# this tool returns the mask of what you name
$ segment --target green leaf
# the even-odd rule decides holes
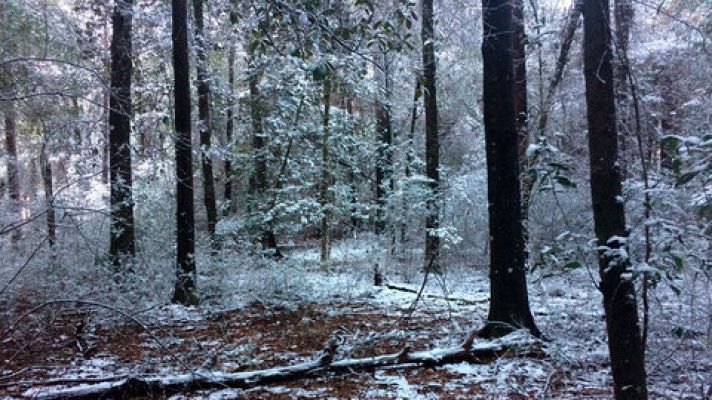
[[[572,181],[568,178],[564,176],[560,175],[558,175],[554,177],[554,178],[558,184],[564,187],[572,188],[576,188],[577,187],[576,183]]]
[[[670,254],[673,261],[676,270],[679,272],[684,268],[684,262],[683,258],[678,255],[674,254]]]
[[[679,176],[675,185],[677,187],[684,185],[689,182],[693,179],[698,175],[699,171],[692,171],[683,174]]]
[[[583,265],[578,261],[577,261],[573,260],[575,261],[570,261],[565,264],[563,268],[566,269],[576,269],[581,267]]]

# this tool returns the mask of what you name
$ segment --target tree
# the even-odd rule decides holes
[[[112,264],[116,267],[121,265],[124,258],[135,256],[134,216],[132,193],[132,180],[130,136],[132,112],[131,90],[132,76],[132,0],[116,0],[112,17],[113,33],[111,41],[111,83],[109,125],[110,201],[111,205],[110,254]]]
[[[540,334],[534,322],[529,306],[525,274],[525,259],[520,188],[518,148],[518,136],[515,113],[512,46],[513,42],[512,25],[512,4],[504,0],[483,0],[483,23],[484,31],[482,49],[483,62],[484,118],[488,180],[488,199],[490,242],[490,306],[488,322],[480,334],[487,337],[502,335],[517,327],[527,327],[535,336]]]
[[[196,292],[196,268],[194,256],[195,248],[193,186],[191,136],[191,123],[190,74],[188,53],[187,10],[186,0],[172,0],[172,37],[173,51],[175,120],[176,176],[176,213],[177,229],[176,233],[177,255],[176,261],[177,267],[177,276],[172,302],[189,305],[198,303],[198,298]]]
[[[52,166],[47,149],[47,132],[44,132],[44,138],[40,156],[42,177],[44,190],[45,204],[47,209],[46,218],[48,243],[51,248],[53,248],[56,241],[56,216],[54,204],[53,176],[52,171]]]
[[[234,71],[235,55],[235,45],[232,41],[229,46],[228,63],[228,83],[229,87],[227,103],[226,130],[225,141],[228,148],[232,145],[234,129],[234,92],[233,94],[235,75]],[[232,209],[233,195],[233,189],[232,166],[229,155],[225,160],[224,165],[225,174],[224,191],[224,198],[227,205],[225,208],[225,213]]]
[[[380,98],[380,92],[375,102],[376,131],[378,143],[375,176],[377,211],[375,230],[376,234],[382,234],[386,228],[386,219],[385,219],[387,199],[387,188],[393,189],[393,179],[391,175],[392,165],[392,129],[390,105],[390,83],[389,62],[388,53],[383,50],[383,62],[380,75],[383,75],[383,94],[384,100]]]
[[[568,61],[570,49],[578,26],[581,14],[581,7],[580,0],[577,0],[572,7],[566,24],[563,30],[563,35],[559,53],[557,60],[555,71],[550,79],[548,89],[544,100],[542,109],[539,112],[539,117],[537,127],[537,134],[541,135],[545,135],[546,128],[548,123],[549,111],[554,100],[554,96],[563,77],[564,69]]]
[[[266,206],[267,201],[266,194],[268,189],[267,172],[267,155],[268,147],[262,121],[263,108],[259,86],[261,74],[257,69],[257,63],[253,62],[251,74],[249,78],[250,110],[253,131],[252,142],[254,157],[254,172],[250,181],[252,193],[254,197],[253,201],[256,209],[260,209]],[[260,243],[263,249],[270,252],[276,256],[281,256],[277,247],[276,237],[272,228],[272,221],[270,220],[266,228],[260,227]]]
[[[438,264],[440,241],[437,231],[439,227],[439,211],[438,207],[439,185],[439,156],[438,115],[436,91],[436,64],[434,50],[433,0],[422,0],[422,26],[421,35],[423,50],[423,76],[425,81],[424,86],[425,91],[424,96],[426,148],[426,175],[429,180],[430,193],[427,202],[425,250],[425,259],[426,265],[430,265],[434,270],[438,270]]]
[[[319,198],[322,214],[320,226],[321,230],[320,262],[322,270],[326,270],[328,266],[330,247],[330,237],[329,233],[331,200],[330,191],[332,177],[330,169],[331,165],[329,146],[330,131],[329,127],[330,121],[330,107],[332,87],[331,86],[331,71],[327,69],[326,74],[323,79],[323,109],[322,132],[322,141],[321,145],[322,155],[321,178]]]
[[[603,300],[616,399],[646,399],[647,395],[643,350],[638,320],[635,287],[632,278],[622,276],[631,265],[625,250],[628,233],[626,227],[624,206],[621,195],[622,189],[618,157],[618,140],[616,132],[616,116],[612,62],[609,1],[605,0],[584,0],[583,6],[584,26],[584,62],[590,162],[590,183],[593,208],[594,226],[599,247],[598,258],[601,278],[600,289],[603,295]]]
[[[5,128],[5,147],[7,154],[7,177],[8,193],[13,212],[21,219],[20,200],[20,186],[19,165],[17,147],[17,126],[15,104],[9,103],[4,110]],[[11,240],[15,245],[21,237],[20,227],[13,229]]]
[[[197,60],[196,64],[197,76],[198,108],[199,115],[198,126],[201,151],[201,163],[203,179],[203,193],[207,219],[208,231],[211,237],[212,245],[216,246],[215,230],[217,223],[217,214],[215,188],[212,163],[210,154],[211,146],[210,97],[210,88],[207,79],[207,43],[204,30],[203,0],[193,0],[193,5],[195,25],[195,36]]]

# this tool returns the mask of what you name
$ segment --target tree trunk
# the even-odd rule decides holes
[[[78,99],[75,95],[71,99],[71,114],[74,119],[73,134],[73,138],[74,145],[81,148],[83,144],[82,136],[81,131],[77,123],[77,119],[81,113],[81,109],[79,106]]]
[[[12,212],[18,219],[19,223],[22,219],[20,200],[20,188],[19,165],[17,147],[16,114],[13,104],[9,104],[5,111],[5,141],[7,156],[7,173],[8,193]],[[19,226],[12,231],[11,237],[11,241],[15,246],[21,237],[21,229]]]
[[[392,164],[391,148],[392,142],[392,129],[390,109],[390,87],[389,83],[387,54],[384,51],[383,58],[383,79],[384,85],[383,100],[379,98],[375,101],[376,115],[376,131],[378,138],[378,145],[375,175],[377,211],[375,229],[375,234],[381,234],[385,231],[386,227],[387,188],[386,184],[392,190],[393,181],[391,176]]]
[[[46,138],[42,147],[40,159],[41,163],[42,177],[44,189],[45,203],[47,210],[46,217],[48,241],[50,247],[52,248],[56,242],[56,218],[54,206],[54,197],[53,184],[52,167],[47,150]]]
[[[253,132],[254,174],[251,180],[252,191],[254,198],[253,200],[256,211],[261,212],[268,206],[267,201],[268,182],[267,179],[267,163],[266,156],[268,150],[262,123],[263,111],[261,95],[259,89],[260,72],[254,70],[249,82],[250,100],[250,107]],[[276,236],[272,228],[273,222],[270,220],[266,229],[261,227],[260,242],[263,249],[274,256],[280,257],[281,255],[277,247]]]
[[[196,292],[196,268],[194,256],[195,248],[194,213],[191,130],[190,70],[188,52],[187,11],[186,0],[172,0],[172,36],[173,52],[175,111],[176,184],[176,213],[177,229],[176,233],[177,249],[177,276],[172,302],[188,305],[198,304],[198,298]]]
[[[234,72],[235,52],[235,45],[232,41],[229,46],[228,65],[228,81],[229,87],[227,103],[226,141],[226,149],[230,149],[232,145],[234,126],[234,118],[233,114],[234,104],[234,80],[235,76]],[[231,161],[229,157],[230,152],[229,150],[224,165],[225,173],[224,198],[226,203],[225,212],[227,213],[232,208],[233,194],[233,187],[232,168]]]
[[[482,0],[484,33],[482,47],[484,86],[484,118],[488,179],[488,198],[490,241],[490,307],[487,324],[481,333],[485,336],[500,336],[518,327],[527,327],[535,336],[540,334],[534,322],[529,306],[525,274],[524,234],[521,215],[520,174],[518,151],[518,136],[515,113],[512,44],[512,4],[505,0]]]
[[[327,270],[328,266],[330,248],[329,224],[330,226],[330,194],[331,174],[330,170],[331,166],[330,158],[329,145],[330,130],[329,129],[331,86],[330,77],[325,77],[323,84],[323,101],[324,109],[322,129],[322,177],[320,192],[320,203],[322,211],[321,226],[321,238],[320,261],[322,270]]]
[[[416,76],[411,113],[410,126],[408,133],[408,141],[406,145],[405,156],[406,156],[405,165],[405,171],[406,183],[402,190],[402,219],[400,229],[401,242],[403,250],[406,249],[404,245],[407,239],[407,203],[407,196],[409,192],[410,184],[408,180],[412,174],[411,169],[411,165],[413,161],[413,156],[412,152],[413,142],[415,135],[415,129],[417,118],[417,107],[421,89],[421,80],[420,76]]]
[[[111,46],[111,84],[109,122],[110,197],[111,216],[110,233],[110,256],[113,266],[117,268],[128,258],[135,257],[134,216],[132,193],[131,148],[130,141],[132,110],[131,90],[132,76],[132,0],[120,0],[115,3],[112,19],[113,31]]]
[[[430,191],[427,201],[426,231],[425,246],[425,265],[431,265],[432,270],[438,270],[439,264],[440,239],[436,231],[439,227],[439,153],[438,116],[436,90],[436,66],[434,50],[433,5],[433,0],[422,0],[422,27],[421,36],[423,48],[423,71],[425,82],[424,104],[425,112],[426,158],[426,175],[429,179],[429,187]]]
[[[609,6],[608,0],[584,0],[584,63],[590,159],[590,179],[595,231],[599,246],[604,247],[598,254],[601,279],[600,288],[602,293],[607,326],[609,347],[616,399],[646,399],[647,395],[645,371],[637,309],[635,288],[632,279],[621,276],[631,264],[624,251],[628,233],[626,229],[624,206],[621,200],[621,180],[618,164],[618,139],[616,133],[616,119],[612,63]]]
[[[215,231],[217,220],[216,198],[211,153],[210,99],[210,90],[207,78],[207,67],[208,63],[206,46],[207,46],[204,30],[203,0],[193,0],[194,21],[195,27],[197,63],[196,61],[198,104],[199,118],[198,123],[201,152],[201,163],[203,179],[203,193],[207,219],[208,231],[211,237],[212,246],[217,246],[217,241],[215,237]]]
[[[549,112],[553,102],[554,96],[563,76],[564,69],[568,61],[570,49],[579,23],[581,12],[581,7],[578,3],[573,6],[564,30],[562,40],[554,74],[552,75],[542,109],[540,111],[537,127],[537,135],[545,135],[546,127],[548,123]]]

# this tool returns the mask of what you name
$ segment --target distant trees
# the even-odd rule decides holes
[[[172,0],[172,35],[174,79],[174,98],[176,182],[176,257],[177,277],[172,302],[189,305],[197,303],[196,284],[194,213],[191,127],[190,70],[189,66],[187,20],[187,9],[186,0]]]
[[[132,111],[131,89],[132,77],[132,26],[133,4],[132,0],[117,0],[114,6],[112,17],[113,34],[111,41],[111,72],[109,124],[110,203],[111,210],[110,239],[110,255],[112,264],[117,268],[126,258],[135,256],[134,213],[132,191],[131,147],[130,142]]]
[[[643,347],[638,319],[635,287],[632,276],[629,272],[630,262],[626,251],[628,236],[626,225],[618,153],[618,139],[616,131],[616,115],[611,46],[610,13],[608,0],[583,0],[584,29],[584,66],[588,128],[590,165],[590,180],[595,230],[599,248],[598,257],[601,278],[600,289],[603,295],[603,300],[616,399],[646,399],[647,395]]]
[[[487,159],[489,227],[490,235],[490,307],[487,324],[481,332],[482,336],[500,336],[518,327],[527,327],[535,336],[539,334],[529,307],[525,273],[525,250],[520,191],[519,136],[515,103],[514,67],[512,49],[513,42],[512,3],[505,0],[482,0],[484,30],[482,47],[483,65],[483,87],[485,142]]]

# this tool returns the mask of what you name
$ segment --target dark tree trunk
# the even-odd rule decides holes
[[[411,167],[413,160],[412,148],[415,135],[415,129],[417,118],[417,109],[421,88],[421,81],[420,76],[416,76],[411,113],[410,124],[405,154],[405,171],[406,183],[403,188],[402,193],[402,219],[400,229],[401,243],[404,244],[407,239],[407,197],[409,190],[409,185],[408,178],[410,178],[412,174]],[[405,250],[405,245],[401,247]]]
[[[45,204],[47,208],[46,218],[48,241],[50,247],[53,247],[56,242],[56,218],[54,206],[54,201],[53,178],[51,162],[46,147],[46,141],[43,145],[41,152],[41,165],[43,185],[44,186]]]
[[[191,132],[190,70],[188,52],[187,11],[186,0],[172,0],[172,32],[175,97],[175,115],[176,179],[177,183],[176,198],[176,213],[177,229],[176,233],[177,249],[177,276],[172,302],[189,305],[198,303],[198,298],[196,292],[196,268],[194,256],[195,247],[193,185]]]
[[[226,148],[229,149],[232,145],[234,125],[234,118],[233,114],[234,104],[234,79],[235,45],[231,42],[229,50],[228,61],[228,79],[229,87],[227,103],[226,143]],[[228,212],[232,207],[233,184],[231,160],[228,155],[224,165],[225,173],[224,196],[226,204],[225,211]],[[229,155],[232,152],[228,151]]]
[[[250,108],[253,132],[254,174],[251,180],[251,187],[254,198],[255,209],[262,211],[267,205],[267,192],[268,188],[267,175],[267,145],[262,121],[263,111],[261,95],[259,89],[260,73],[255,70],[249,80],[250,102]],[[270,221],[268,225],[261,233],[260,241],[262,248],[275,256],[281,256],[277,246],[276,237],[272,228],[273,223]]]
[[[111,211],[110,240],[110,255],[112,264],[118,268],[126,258],[135,256],[134,213],[132,195],[132,180],[130,136],[132,112],[131,87],[132,79],[132,0],[118,0],[114,7],[112,19],[113,32],[111,44],[111,84],[109,122],[110,201]]]
[[[329,128],[330,120],[330,109],[331,93],[332,89],[331,84],[330,77],[325,77],[323,84],[323,101],[324,111],[322,125],[322,173],[320,189],[320,203],[322,211],[321,226],[321,237],[320,262],[322,270],[327,270],[330,250],[330,237],[329,233],[330,217],[330,203],[331,167],[329,147],[330,132]]]
[[[423,48],[423,72],[425,83],[424,104],[425,114],[426,156],[426,175],[430,180],[429,185],[430,191],[427,202],[425,250],[425,265],[430,265],[434,270],[438,270],[438,264],[440,245],[440,239],[435,231],[439,228],[439,209],[438,205],[439,195],[439,151],[438,116],[436,90],[436,66],[434,50],[433,5],[433,0],[422,0],[422,27],[421,36]]]
[[[7,156],[7,173],[8,193],[12,211],[16,216],[19,222],[22,218],[20,206],[20,189],[19,166],[17,147],[16,116],[13,103],[5,109],[5,141]],[[12,243],[16,244],[21,237],[21,231],[19,226],[12,231],[11,238]]]
[[[481,334],[485,336],[500,336],[518,327],[527,327],[535,336],[540,334],[534,322],[529,306],[525,274],[525,263],[524,240],[521,212],[518,146],[518,136],[515,111],[512,46],[513,42],[512,25],[512,4],[506,0],[483,0],[483,21],[484,31],[482,48],[484,84],[484,117],[488,178],[488,198],[490,241],[490,307],[487,324]]]
[[[393,189],[392,185],[393,181],[391,176],[392,164],[391,146],[392,144],[392,128],[390,108],[390,89],[388,71],[388,63],[387,56],[384,52],[383,74],[384,78],[384,99],[377,99],[375,103],[376,113],[376,131],[378,138],[379,146],[378,144],[375,175],[377,211],[375,229],[375,234],[381,234],[385,231],[386,227],[387,188]]]
[[[622,275],[630,265],[627,257],[622,254],[627,236],[624,207],[621,197],[621,180],[618,164],[618,139],[616,133],[616,119],[612,62],[609,5],[608,0],[584,0],[584,63],[588,125],[589,131],[590,179],[595,231],[599,246],[605,246],[607,250],[600,250],[598,255],[601,279],[600,288],[602,293],[607,326],[609,347],[616,399],[647,399],[645,371],[634,284],[632,280]]]
[[[77,97],[72,97],[71,100],[72,106],[71,111],[72,109],[72,117],[75,118],[75,123],[73,129],[73,136],[74,134],[73,140],[75,146],[81,147],[83,143],[81,131],[78,124],[76,122],[76,118],[81,114],[81,110],[79,106],[78,99]]]
[[[210,90],[207,78],[207,67],[208,63],[206,46],[207,44],[204,31],[203,0],[193,0],[197,60],[196,64],[199,119],[198,123],[201,152],[201,163],[203,179],[203,192],[206,211],[208,230],[211,237],[212,245],[216,246],[215,230],[217,223],[217,216],[216,199],[212,160],[210,155],[211,145],[210,104]]]

